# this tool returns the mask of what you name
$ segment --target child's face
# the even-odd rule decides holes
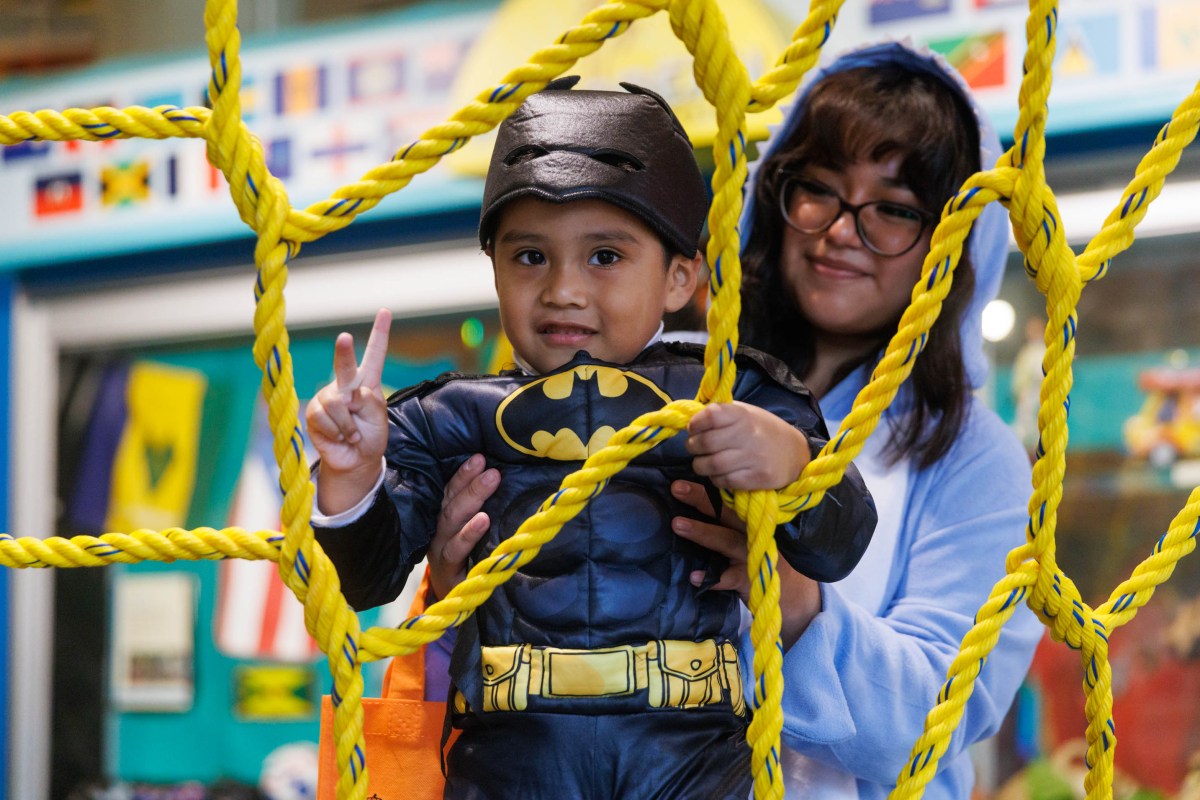
[[[585,350],[595,358],[616,363],[631,362],[655,333],[664,313],[680,309],[694,292],[699,266],[699,255],[689,259],[673,254],[664,266],[664,248],[658,236],[636,216],[607,202],[589,199],[558,204],[524,196],[509,203],[501,210],[491,250],[502,325],[516,352],[538,373],[549,372],[569,362],[578,350]]]

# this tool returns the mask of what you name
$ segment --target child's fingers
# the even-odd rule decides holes
[[[721,487],[728,488],[726,484],[719,481],[732,474],[748,467],[745,457],[739,452],[728,449],[718,449],[714,452],[696,456],[693,460],[693,469],[697,474],[708,478]]]
[[[391,312],[387,309],[380,309],[377,313],[364,353],[362,362],[357,371],[357,382],[353,388],[360,385],[372,389],[382,387],[382,373],[387,353],[391,319]]]
[[[358,426],[347,405],[336,392],[330,393],[324,392],[311,402],[308,414],[310,427],[331,441],[354,443],[359,437]]]
[[[344,394],[348,394],[353,391],[358,371],[358,365],[355,357],[353,337],[348,333],[343,332],[336,337],[333,364],[333,368],[337,389]]]
[[[736,403],[710,403],[694,415],[689,422],[687,429],[688,434],[691,435],[725,427],[734,423],[737,417],[735,409]]]

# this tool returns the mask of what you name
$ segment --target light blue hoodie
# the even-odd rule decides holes
[[[877,504],[880,522],[870,548],[856,571],[842,582],[822,586],[823,609],[784,658],[784,764],[789,798],[884,798],[904,768],[962,639],[993,585],[1004,575],[1005,554],[1024,542],[1031,469],[1019,442],[998,417],[978,401],[973,401],[964,428],[948,454],[924,470],[906,460],[891,465],[881,454],[890,426],[881,423],[856,462]],[[1023,604],[1008,622],[977,683],[958,728],[924,797],[961,800],[969,797],[975,774],[967,747],[996,732],[1029,665],[1042,626]],[[981,310],[998,292],[1008,251],[1005,209],[993,203],[975,224],[968,246],[977,276],[975,294],[961,331],[968,378],[977,389],[988,374],[981,329]],[[999,141],[959,76],[940,57],[895,42],[874,45],[845,54],[813,78],[854,67],[893,64],[939,77],[963,96],[979,117],[983,167],[991,167],[999,153]],[[869,378],[872,365],[864,366],[837,384],[820,401],[831,432],[836,429]],[[805,109],[805,93],[773,134],[760,163],[792,132]],[[903,389],[884,422],[903,426],[907,397]],[[750,238],[753,192],[748,189],[742,236]]]

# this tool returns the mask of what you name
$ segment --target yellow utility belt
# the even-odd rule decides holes
[[[745,705],[736,649],[732,642],[709,639],[699,642],[679,640],[655,640],[643,645],[629,645],[587,650],[521,645],[482,647],[483,711],[524,711],[531,695],[546,698],[617,698],[648,689],[647,703],[650,708],[694,708],[730,702],[736,714],[744,715]]]

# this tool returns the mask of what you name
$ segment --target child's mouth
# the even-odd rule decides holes
[[[575,346],[584,342],[596,332],[592,329],[573,325],[555,324],[547,324],[539,327],[539,333],[551,344],[555,346]]]

